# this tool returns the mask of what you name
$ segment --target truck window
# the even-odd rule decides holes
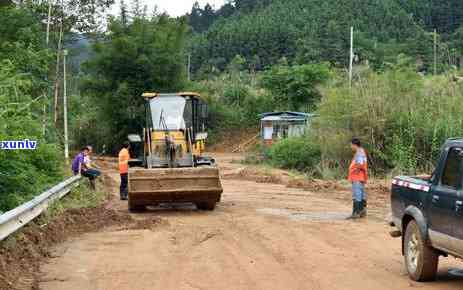
[[[442,185],[450,187],[457,189],[460,185],[461,176],[462,148],[451,148],[446,161],[444,170],[441,181]]]

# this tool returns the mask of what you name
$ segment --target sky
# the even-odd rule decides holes
[[[214,9],[220,8],[225,2],[225,0],[140,0],[143,4],[148,6],[148,11],[152,11],[156,4],[159,12],[166,12],[172,16],[180,16],[185,14],[190,11],[195,1],[198,1],[201,7],[208,3],[212,5]],[[116,4],[112,10],[112,14],[116,14],[120,11],[119,6],[120,0],[116,0]],[[132,2],[129,0],[125,0],[126,5]]]

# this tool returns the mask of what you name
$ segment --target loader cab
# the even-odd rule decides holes
[[[146,101],[145,111],[146,113],[146,123],[143,136],[144,149],[143,158],[145,167],[150,168],[179,167],[193,167],[203,165],[209,165],[213,163],[213,159],[201,156],[205,149],[205,142],[207,138],[206,130],[208,110],[207,104],[195,93],[186,92],[186,93],[165,94],[149,93],[142,94]]]
[[[208,108],[206,103],[195,93],[180,93],[176,94],[156,94],[155,96],[147,98],[146,119],[147,127],[151,127],[155,131],[159,132],[180,131],[184,132],[186,131],[191,132],[193,144],[198,140],[205,139],[208,113]]]

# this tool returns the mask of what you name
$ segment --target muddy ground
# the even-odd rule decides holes
[[[54,246],[58,245],[69,240],[70,238],[77,237],[85,233],[98,232],[107,230],[114,231],[142,229],[152,229],[165,221],[155,216],[143,219],[135,219],[126,212],[118,211],[111,208],[114,196],[108,195],[106,200],[101,204],[91,208],[81,208],[69,209],[52,217],[39,217],[19,231],[0,243],[0,290],[15,290],[38,289],[41,278],[40,265],[50,259],[55,258]],[[113,187],[114,182],[106,175],[98,185],[101,189]]]
[[[438,282],[423,284],[412,282],[406,276],[400,251],[400,240],[391,238],[388,234],[390,229],[385,222],[389,213],[388,192],[385,183],[376,182],[369,188],[370,210],[368,219],[360,221],[346,221],[350,208],[350,194],[345,183],[325,183],[321,181],[309,182],[294,178],[282,171],[259,172],[258,168],[248,167],[235,162],[240,156],[220,153],[217,157],[221,168],[224,192],[222,201],[214,212],[200,212],[190,205],[156,208],[144,213],[128,214],[126,202],[113,198],[104,209],[116,213],[117,219],[124,217],[143,224],[148,220],[156,220],[155,226],[141,227],[114,225],[105,226],[99,230],[72,236],[66,241],[55,246],[41,266],[37,281],[37,288],[46,290],[61,289],[168,289],[344,289],[374,290],[389,289],[463,289],[463,278],[454,269],[463,268],[463,263],[453,259],[442,258]],[[117,174],[114,161],[106,160],[101,164],[112,182],[106,182],[111,195],[117,196]]]

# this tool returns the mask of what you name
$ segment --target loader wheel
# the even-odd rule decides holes
[[[206,210],[211,211],[215,209],[216,203],[217,202],[200,202],[195,204],[199,210]]]
[[[128,207],[130,212],[142,212],[146,210],[146,206],[144,205],[135,205],[130,202],[130,198],[128,202]]]
[[[439,256],[436,250],[426,244],[422,237],[417,223],[413,220],[407,226],[404,239],[404,257],[407,270],[411,279],[415,281],[422,282],[435,280],[438,267]]]

